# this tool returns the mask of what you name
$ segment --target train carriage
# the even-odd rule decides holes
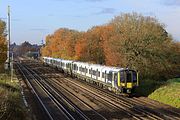
[[[95,64],[91,64],[83,62],[74,61],[70,60],[57,59],[48,57],[43,57],[43,61],[50,66],[52,66],[56,67],[64,72],[69,75],[77,77],[81,79],[86,80],[90,82],[96,83],[101,86],[105,87],[116,92],[128,93],[132,93],[134,89],[134,88],[138,86],[138,74],[136,71],[125,68],[114,67],[106,66]]]
[[[61,67],[64,73],[68,74],[72,74],[72,65],[73,61],[71,60],[61,60]]]

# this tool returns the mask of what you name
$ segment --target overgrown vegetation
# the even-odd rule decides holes
[[[140,15],[136,13],[130,14],[122,14],[117,16],[105,25],[100,26],[96,26],[92,28],[85,32],[81,32],[64,28],[59,29],[52,34],[46,37],[46,43],[45,47],[41,49],[42,56],[48,56],[58,58],[70,59],[108,65],[123,67],[128,67],[139,71],[140,79],[141,80],[147,79],[152,80],[166,80],[170,78],[176,77],[180,72],[180,46],[179,42],[175,42],[172,38],[166,31],[164,25],[154,18]]]
[[[25,108],[22,107],[24,106],[22,100],[18,83],[14,81],[15,82],[10,82],[10,77],[8,75],[4,74],[0,74],[0,119],[3,120],[25,120]]]
[[[135,91],[136,95],[138,96],[142,96],[146,97],[152,93],[157,89],[167,83],[165,82],[167,81],[162,81],[161,79],[161,81],[149,79],[142,79],[144,80],[140,80],[140,86],[137,87]]]
[[[163,103],[168,104],[175,107],[180,108],[180,78],[177,78],[173,79],[168,80],[168,82],[164,85],[158,89],[153,92],[153,93],[148,96],[149,98],[159,101]]]

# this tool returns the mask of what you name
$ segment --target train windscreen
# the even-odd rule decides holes
[[[132,82],[132,76],[130,71],[126,71],[126,82]]]
[[[133,82],[137,82],[137,73],[134,71],[132,71],[133,77]]]
[[[124,81],[129,82],[137,82],[137,75],[135,71],[133,70],[124,70],[126,71],[122,71],[121,70],[120,75],[121,82],[126,82]]]

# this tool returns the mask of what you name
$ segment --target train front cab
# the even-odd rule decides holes
[[[137,72],[133,70],[123,70],[119,71],[116,78],[118,78],[117,83],[118,81],[118,87],[122,93],[126,93],[130,94],[134,92],[133,91],[138,85],[139,84],[138,79],[138,72]]]

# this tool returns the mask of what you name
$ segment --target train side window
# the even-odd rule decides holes
[[[73,70],[76,70],[76,66],[77,65],[73,64]]]
[[[82,68],[82,72],[85,72],[85,68]]]
[[[108,75],[108,81],[112,81],[112,73],[111,71]]]
[[[100,77],[100,72],[98,70],[98,77]]]
[[[106,74],[106,79],[108,79],[108,74]]]
[[[106,73],[102,72],[102,78],[105,78],[105,74]]]
[[[93,71],[93,75],[96,75],[96,71],[94,69]]]

